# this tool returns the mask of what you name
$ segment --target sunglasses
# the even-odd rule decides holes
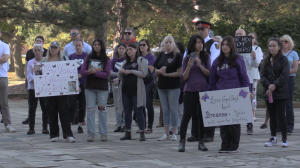
[[[139,44],[139,46],[144,46],[144,47],[148,45],[146,44]]]
[[[281,40],[282,43],[287,43],[289,42],[285,40]]]
[[[125,35],[131,35],[133,33],[129,32],[125,32]]]
[[[56,46],[51,46],[51,49],[58,49],[58,47]]]
[[[76,36],[80,33],[70,33],[71,36]]]

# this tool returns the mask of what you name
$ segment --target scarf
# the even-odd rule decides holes
[[[135,36],[131,41],[127,42],[127,40],[126,42],[124,38],[122,41],[127,45],[136,41],[136,40]]]

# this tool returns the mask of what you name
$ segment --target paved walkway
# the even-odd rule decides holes
[[[17,131],[16,133],[6,133],[3,126],[0,127],[0,167],[6,168],[29,167],[79,167],[83,168],[96,167],[148,167],[152,168],[161,167],[170,167],[174,168],[181,167],[238,167],[247,168],[274,167],[300,167],[300,143],[299,139],[300,131],[300,109],[295,109],[295,126],[294,135],[288,137],[289,148],[283,148],[279,146],[265,148],[264,144],[270,137],[270,129],[260,129],[259,127],[264,120],[265,109],[258,109],[256,114],[257,120],[254,124],[254,135],[246,135],[246,127],[242,125],[242,132],[239,152],[235,154],[219,154],[220,142],[219,129],[216,129],[215,141],[210,143],[206,143],[209,150],[206,152],[198,151],[196,142],[187,142],[186,147],[186,152],[182,153],[177,152],[179,142],[169,141],[160,142],[155,140],[163,134],[163,128],[154,128],[153,134],[146,134],[146,141],[142,142],[138,141],[139,135],[133,132],[132,136],[135,140],[120,141],[119,138],[125,133],[113,133],[115,123],[113,107],[108,107],[108,135],[109,141],[105,142],[101,142],[98,135],[95,142],[86,142],[87,135],[86,126],[84,126],[84,134],[77,134],[77,125],[72,126],[73,133],[77,140],[77,143],[68,143],[62,139],[57,143],[50,142],[49,135],[41,134],[41,112],[38,106],[36,125],[36,134],[32,135],[27,135],[28,125],[21,125],[21,121],[27,117],[27,100],[12,100],[9,102],[13,125]],[[155,118],[154,125],[158,125],[159,107],[155,107]],[[139,128],[133,125],[133,131]],[[277,137],[281,140],[281,134]]]

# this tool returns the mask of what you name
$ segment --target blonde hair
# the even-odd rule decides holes
[[[166,50],[164,49],[163,51],[164,45],[163,41],[160,46],[159,52],[160,51],[161,52]]]
[[[171,36],[165,36],[165,37],[162,43],[164,44],[166,41],[171,41],[173,44],[173,54],[175,58],[177,51],[177,46],[173,37]]]
[[[280,40],[284,40],[288,41],[290,51],[291,50],[293,49],[295,45],[293,40],[292,39],[289,35],[283,35],[280,39]]]
[[[51,56],[51,52],[50,54],[51,47],[49,47],[49,48],[46,55],[45,59],[46,59],[48,62]],[[58,58],[61,60],[63,60],[63,57],[61,49],[59,48],[58,54]]]

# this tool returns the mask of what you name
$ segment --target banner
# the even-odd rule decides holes
[[[214,126],[229,125],[247,123],[253,122],[253,115],[250,97],[249,87],[245,87],[241,88],[222,90],[214,91],[200,92],[200,98],[203,120],[205,128],[206,127]]]
[[[79,87],[78,74],[77,70],[79,63],[75,60],[71,60],[69,61],[46,62],[45,62],[34,66],[34,73],[35,97],[45,97],[63,95],[68,95],[79,94]]]
[[[252,49],[252,36],[236,36],[235,35],[234,40],[236,44],[236,49],[237,53],[251,53]]]

